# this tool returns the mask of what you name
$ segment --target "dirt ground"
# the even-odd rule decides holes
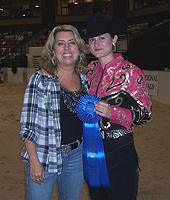
[[[152,100],[153,106],[153,114],[151,122],[135,127],[134,135],[136,148],[140,159],[140,166],[141,170],[140,174],[138,196],[138,200],[170,200],[170,143],[169,145],[170,137],[170,106],[157,102]],[[20,114],[21,113],[23,97],[26,86],[26,84],[2,83],[4,84],[0,84],[0,156],[0,200],[24,200],[26,192],[25,181],[25,163],[21,162],[20,155],[23,145],[18,135],[19,128]],[[86,184],[84,184],[80,200],[90,200],[87,189]],[[57,187],[55,187],[52,199],[58,199]]]

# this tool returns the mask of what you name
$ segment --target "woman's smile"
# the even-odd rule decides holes
[[[99,48],[101,49],[95,49],[95,51],[101,51],[103,49]]]
[[[71,57],[73,55],[70,53],[66,53],[68,54],[63,54],[64,57]]]

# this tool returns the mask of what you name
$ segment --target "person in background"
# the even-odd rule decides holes
[[[88,41],[89,46],[91,53],[99,60],[92,61],[87,68],[87,74],[89,86],[89,93],[96,95],[103,100],[95,103],[95,107],[96,113],[102,116],[99,122],[100,131],[103,143],[108,174],[111,187],[92,187],[88,184],[91,200],[135,200],[137,195],[138,183],[138,156],[135,149],[133,134],[133,127],[147,122],[151,119],[151,104],[145,83],[145,74],[136,66],[123,58],[121,54],[113,53],[113,46],[115,46],[118,39],[118,35],[122,34],[127,29],[127,21],[121,18],[115,18],[111,20],[107,19],[102,13],[96,13],[89,16],[87,22],[87,31],[85,37]]]
[[[50,200],[52,195],[53,189],[56,181],[57,181],[60,200],[78,200],[81,193],[84,180],[83,175],[82,152],[82,144],[83,124],[78,118],[76,112],[76,104],[78,99],[87,93],[87,82],[86,77],[82,71],[83,66],[87,66],[86,57],[88,50],[84,42],[81,38],[76,28],[70,25],[62,25],[54,28],[51,32],[42,52],[40,65],[41,69],[32,75],[26,88],[21,116],[19,135],[25,145],[21,154],[22,160],[27,162],[26,169],[27,200]]]
[[[20,43],[21,42],[24,40],[24,36],[22,32],[20,32],[17,39]]]

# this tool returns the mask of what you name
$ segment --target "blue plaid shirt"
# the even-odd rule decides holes
[[[55,172],[59,174],[61,173],[62,167],[61,144],[61,138],[60,115],[60,85],[58,79],[53,77],[48,77],[47,75],[43,74],[41,70],[32,75],[30,79],[27,87],[25,92],[23,106],[21,115],[19,136],[22,140],[26,139],[31,141],[36,144],[36,149],[39,160],[46,171],[51,172]],[[21,156],[23,161],[29,161],[28,153],[25,146],[24,147]],[[80,74],[81,80],[87,91],[87,80],[85,75]]]

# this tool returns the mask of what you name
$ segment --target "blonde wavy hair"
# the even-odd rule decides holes
[[[55,71],[57,66],[58,65],[53,62],[54,53],[53,55],[55,41],[56,35],[59,32],[63,31],[65,32],[70,31],[73,33],[74,37],[79,49],[79,58],[81,55],[81,59],[76,60],[75,69],[77,73],[79,71],[84,72],[84,68],[86,67],[87,63],[87,61],[86,56],[89,52],[88,48],[83,39],[81,39],[81,38],[78,31],[74,26],[70,25],[60,25],[53,28],[53,29],[50,34],[44,47],[41,54],[40,63],[40,68],[45,70],[48,73],[53,76],[55,76]]]

